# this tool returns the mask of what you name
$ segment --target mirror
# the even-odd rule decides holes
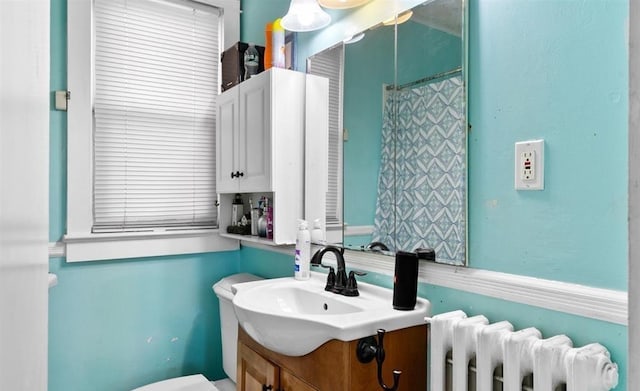
[[[380,23],[340,46],[328,49],[326,53],[344,50],[334,65],[342,68],[342,120],[344,135],[342,162],[343,244],[348,250],[373,251],[390,255],[399,250],[412,251],[418,248],[435,248],[437,262],[459,265],[466,265],[466,94],[463,65],[465,61],[464,12],[462,0],[432,0],[416,6],[410,12],[398,14],[398,24],[387,25]],[[310,63],[323,57],[323,52],[312,57]]]

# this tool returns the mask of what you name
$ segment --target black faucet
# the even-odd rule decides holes
[[[383,251],[389,251],[389,248],[384,243],[377,241],[376,242],[372,242],[365,246],[364,249],[369,250],[380,252]]]
[[[311,266],[322,266],[330,269],[327,279],[325,290],[335,293],[347,296],[359,296],[355,275],[364,275],[365,273],[351,271],[347,278],[344,256],[343,258],[344,249],[329,245],[324,247],[316,252],[311,259]],[[326,266],[322,264],[322,258],[326,252],[332,252],[335,256],[337,263],[337,269],[335,272],[332,266]]]

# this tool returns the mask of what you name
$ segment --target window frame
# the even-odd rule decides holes
[[[335,50],[339,55],[339,74],[337,82],[338,86],[337,96],[330,96],[329,101],[338,101],[338,111],[336,120],[337,134],[336,144],[331,145],[330,134],[327,135],[329,142],[326,153],[330,160],[333,157],[337,159],[337,170],[330,170],[329,162],[325,168],[327,174],[326,181],[327,199],[330,187],[329,184],[332,180],[336,182],[336,190],[333,195],[336,199],[336,203],[334,213],[330,214],[329,207],[324,208],[326,217],[330,215],[335,219],[331,222],[326,222],[326,238],[328,242],[342,242],[345,229],[343,211],[344,196],[343,193],[343,173],[344,155],[343,157],[345,134],[343,119],[344,69],[345,45],[341,42],[309,57],[306,64],[308,73],[328,77],[323,71],[319,73],[314,70],[315,64],[319,56],[330,50]],[[331,154],[330,148],[333,147],[335,154]],[[331,95],[331,88],[329,92]]]
[[[67,88],[70,94],[67,116],[67,222],[66,233],[63,239],[66,245],[66,257],[68,262],[103,260],[232,250],[239,248],[239,241],[221,237],[216,229],[168,229],[151,232],[92,233],[93,217],[93,89],[94,49],[93,26],[93,0],[70,0],[68,4],[67,72],[68,78]],[[222,12],[221,51],[231,46],[239,40],[240,12],[239,0],[193,0],[196,2],[220,8]]]

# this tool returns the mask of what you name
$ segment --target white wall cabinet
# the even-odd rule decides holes
[[[219,192],[238,192],[271,191],[271,130],[279,125],[271,122],[272,110],[271,104],[272,100],[271,94],[272,84],[277,78],[276,73],[270,72],[258,76],[227,91],[220,96],[218,108],[218,115],[220,128],[217,134],[219,148],[217,158],[219,163],[217,173],[217,185]],[[292,134],[291,146],[302,139],[294,140],[296,135]]]
[[[275,244],[294,244],[297,228],[296,220],[305,217],[305,211],[317,207],[304,204],[305,148],[305,132],[326,133],[322,123],[312,124],[304,123],[316,95],[322,103],[328,95],[327,83],[319,82],[317,77],[294,71],[272,68],[253,77],[222,93],[218,99],[216,139],[216,170],[220,207],[220,231],[222,235],[236,237],[225,233],[231,222],[231,205],[234,194],[241,193],[245,202],[245,213],[249,208],[248,199],[252,199],[256,207],[259,196],[266,195],[270,198],[273,209],[273,221],[274,231],[273,240],[266,240],[244,235],[238,238]],[[329,110],[314,103],[313,111]],[[311,83],[307,83],[308,78],[313,78]],[[323,211],[325,206],[317,205]],[[313,91],[307,89],[308,84]]]

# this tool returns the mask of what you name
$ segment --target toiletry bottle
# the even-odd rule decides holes
[[[253,208],[251,211],[251,235],[254,236],[258,236],[259,234],[259,228],[260,210],[257,208]],[[265,236],[266,234],[266,227],[265,229]]]
[[[315,219],[314,221],[313,228],[311,232],[311,242],[314,244],[325,244],[324,235],[324,234],[321,227],[321,223],[320,219]]]
[[[247,48],[244,53],[244,57],[245,75],[244,80],[248,79],[252,76],[257,74],[258,72],[260,60],[259,52],[255,47],[253,43],[249,43]]]
[[[273,239],[273,211],[271,206],[267,207],[266,218],[266,238],[269,239]]]
[[[310,233],[308,229],[308,223],[304,220],[298,220],[298,231],[296,241],[294,267],[294,278],[298,280],[306,280],[310,278]]]
[[[272,63],[273,67],[280,68],[285,68],[285,33],[284,29],[281,25],[281,19],[279,18],[273,22],[272,29]]]
[[[265,25],[265,42],[264,59],[263,57],[264,63],[264,70],[267,70],[272,67],[272,48],[273,42],[272,40],[273,22],[270,22]]]
[[[266,239],[267,234],[267,230],[266,207],[266,197],[262,196],[258,203],[259,214],[258,225],[258,233],[259,237],[265,237]]]
[[[395,259],[395,267],[393,293],[393,308],[397,310],[414,310],[417,300],[418,270],[418,254],[414,252],[397,251]]]
[[[264,214],[262,214],[258,219],[258,226],[257,228],[258,232],[258,236],[266,238],[267,234],[267,229],[266,218]]]
[[[241,194],[237,193],[234,198],[232,204],[232,216],[231,225],[234,226],[238,226],[243,215],[243,202],[241,196]]]
[[[266,238],[269,239],[273,239],[273,208],[270,204],[269,206],[268,198],[267,197],[265,204],[266,227]]]

